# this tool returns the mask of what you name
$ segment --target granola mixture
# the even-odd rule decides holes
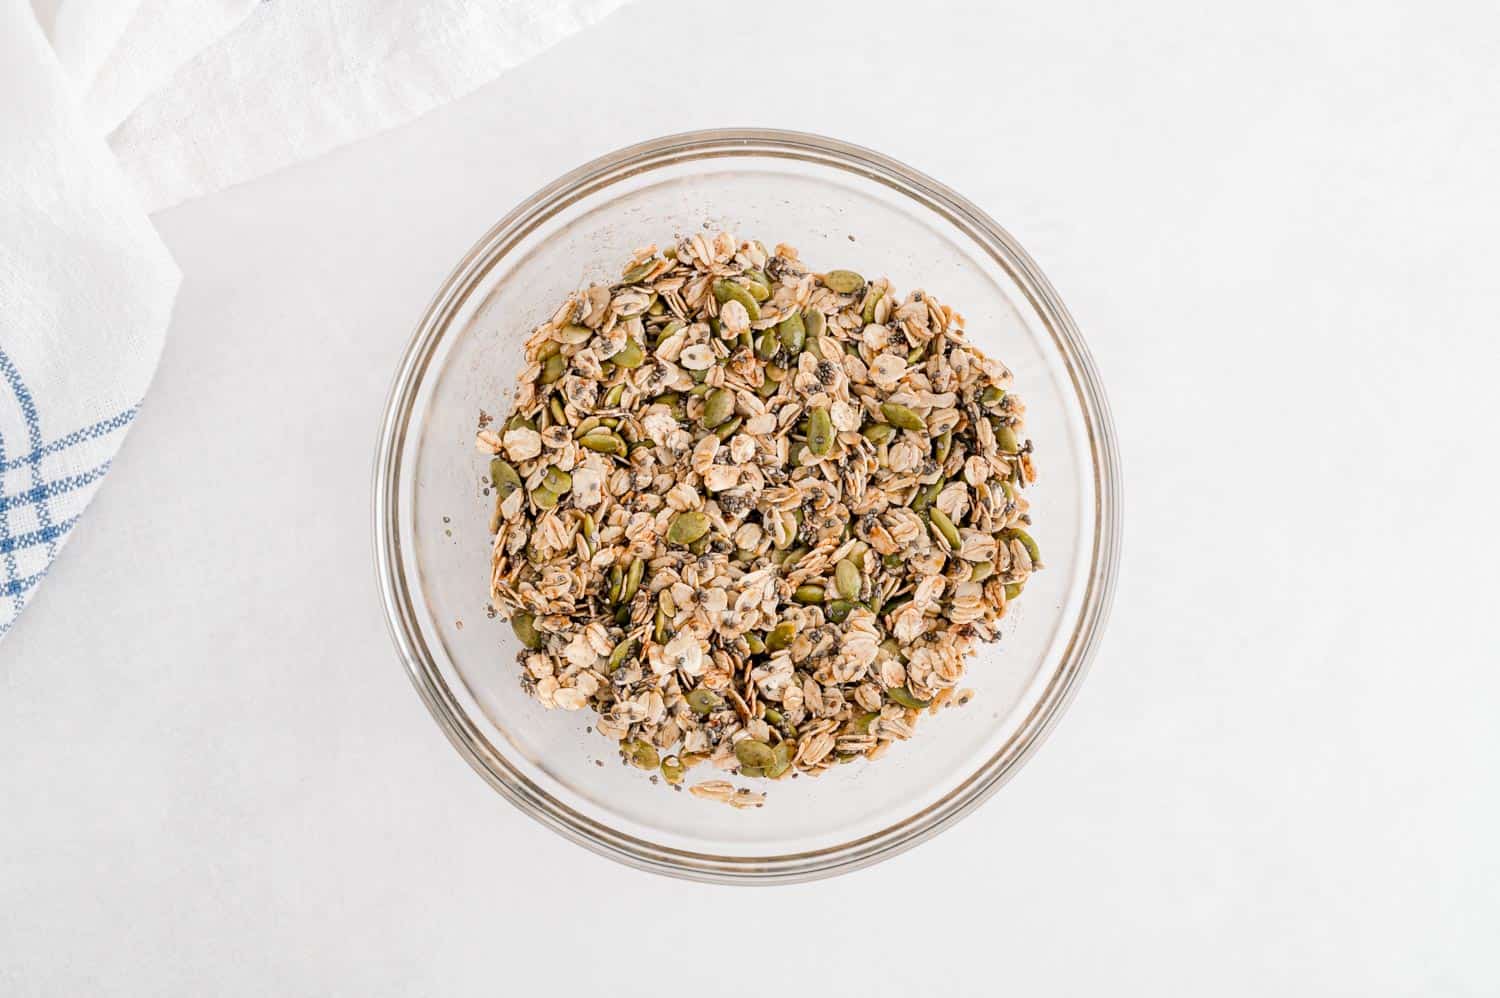
[[[888,283],[843,270],[814,272],[786,245],[768,250],[721,233],[638,250],[618,282],[575,292],[529,339],[513,412],[478,431],[478,446],[494,456],[492,607],[509,618],[523,645],[521,685],[547,708],[596,711],[598,732],[619,742],[623,759],[679,785],[695,763],[749,778],[813,774],[909,738],[921,713],[968,700],[958,685],[976,642],[998,639],[998,623],[1040,561],[1022,488],[1034,479],[1031,446],[1008,368],[965,343],[961,316],[920,289],[901,297]],[[693,788],[697,796],[754,807],[763,797],[714,779]]]

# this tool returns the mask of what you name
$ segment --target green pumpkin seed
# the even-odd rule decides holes
[[[780,387],[780,382],[766,378],[763,383],[757,390],[757,395],[763,399],[767,399],[776,394]]]
[[[567,421],[564,407],[559,397],[555,395],[549,400],[549,406],[548,410],[552,418],[553,423],[557,425],[564,425]]]
[[[1006,397],[1006,391],[995,386],[991,386],[984,389],[980,397],[980,404],[987,408],[993,408]]]
[[[559,497],[572,489],[572,476],[568,473],[555,466],[547,469],[542,480],[541,487],[557,494]]]
[[[766,646],[761,637],[753,632],[746,632],[744,638],[749,652],[753,655],[763,654],[766,650]]]
[[[839,599],[832,601],[828,604],[826,612],[828,619],[834,623],[843,623],[849,615],[859,604],[849,600]]]
[[[783,741],[777,744],[773,750],[772,763],[765,768],[765,777],[772,779],[778,779],[790,768],[793,756],[793,748],[791,742]]]
[[[623,457],[627,454],[627,448],[623,439],[614,433],[603,429],[597,429],[584,435],[579,441],[580,446],[591,451]]]
[[[736,432],[737,432],[743,423],[743,417],[737,416],[715,428],[713,432],[722,441],[726,440]]]
[[[758,304],[767,300],[772,296],[771,282],[762,271],[755,270],[748,270],[743,274],[747,281],[746,289]]]
[[[695,555],[701,555],[706,553],[709,549],[712,538],[708,536],[704,536],[693,542],[688,545],[688,550]]]
[[[712,429],[726,422],[733,414],[736,403],[734,392],[720,388],[711,390],[707,395],[702,424],[705,428]]]
[[[884,295],[884,288],[875,288],[868,295],[863,308],[861,319],[867,326],[875,321],[876,307]]]
[[[644,350],[634,339],[628,339],[625,346],[609,359],[619,367],[626,369],[634,369],[640,367],[644,360]]]
[[[639,644],[634,638],[626,638],[619,642],[612,650],[606,664],[606,672],[612,673],[629,657],[635,653]]]
[[[633,284],[639,281],[649,274],[655,265],[655,261],[648,260],[626,270],[622,275],[621,282],[625,284]]]
[[[675,544],[688,545],[704,537],[710,528],[710,522],[707,515],[699,511],[688,511],[680,513],[672,520],[667,533],[668,540]]]
[[[807,435],[807,446],[813,454],[820,457],[828,454],[833,446],[835,434],[828,408],[816,407],[810,411]]]
[[[879,712],[866,712],[853,720],[851,723],[855,732],[859,734],[869,734],[872,726],[880,717]]]
[[[749,738],[745,738],[735,743],[734,750],[736,758],[741,766],[764,769],[772,765],[775,761],[774,751],[770,745],[765,742]]]
[[[971,570],[970,582],[983,582],[990,578],[994,573],[994,566],[992,561],[984,561],[974,564]]]
[[[822,603],[825,598],[825,588],[815,584],[803,584],[796,589],[792,597],[794,601],[806,605]]]
[[[568,345],[577,345],[588,342],[594,335],[593,330],[579,324],[567,324],[557,335],[557,339]]]
[[[886,569],[894,569],[898,568],[903,564],[903,560],[899,554],[892,554],[883,556],[882,563]]]
[[[653,346],[658,344],[670,337],[683,328],[685,325],[684,321],[679,319],[673,319],[658,331],[650,341]]]
[[[655,747],[644,739],[630,742],[624,742],[621,746],[626,758],[639,769],[646,770],[657,769],[660,764],[659,754]]]
[[[794,312],[777,323],[776,330],[780,341],[790,355],[795,356],[803,351],[806,339],[806,327],[800,313]]]
[[[522,481],[517,471],[512,465],[500,458],[493,458],[490,463],[490,478],[493,485],[503,499],[522,485]]]
[[[655,612],[653,624],[653,637],[657,644],[665,644],[669,638],[668,628],[669,617],[659,604]]]
[[[677,756],[668,756],[661,760],[660,768],[662,777],[668,784],[675,785],[680,784],[684,779],[686,770]]]
[[[530,497],[533,504],[540,509],[551,509],[556,507],[560,497],[555,493],[543,487],[539,487],[531,490]]]
[[[926,431],[926,423],[916,412],[906,406],[895,403],[881,403],[881,411],[887,421],[898,428],[914,431]]]
[[[511,616],[510,623],[513,631],[524,647],[533,651],[543,647],[544,639],[534,626],[534,615],[524,612],[517,612]]]
[[[545,361],[541,375],[541,383],[545,385],[554,383],[561,378],[566,368],[566,362],[560,354],[554,354]]]
[[[899,705],[912,709],[923,709],[930,705],[930,701],[920,699],[911,694],[904,685],[887,690],[887,697]]]
[[[806,337],[815,339],[822,336],[826,327],[826,319],[821,310],[813,309],[802,314]]]
[[[755,354],[760,360],[767,361],[775,356],[781,345],[776,328],[771,328],[762,332],[755,346]]]
[[[919,513],[925,513],[940,493],[945,484],[944,480],[940,479],[936,482],[932,483],[917,492],[910,504],[910,508]]]
[[[538,346],[535,355],[535,360],[540,362],[560,352],[562,344],[556,340],[547,340]]]
[[[724,701],[712,691],[705,688],[699,688],[687,693],[685,699],[690,709],[697,715],[706,716],[719,707],[723,705]]]
[[[951,452],[952,444],[952,430],[948,429],[938,436],[935,446],[934,454],[935,458],[940,464],[946,462]]]
[[[586,418],[578,424],[574,431],[574,438],[579,439],[586,435],[590,432],[602,426],[602,418],[597,416],[591,416]]]
[[[653,293],[651,302],[647,309],[647,314],[651,316],[660,316],[666,314],[667,309],[664,303],[657,294]]]
[[[608,602],[612,605],[618,604],[620,595],[623,591],[624,577],[623,569],[617,564],[611,567],[609,574],[610,585],[608,593]]]
[[[1006,539],[1019,539],[1026,550],[1034,567],[1041,567],[1042,563],[1039,547],[1030,534],[1023,530],[1017,528],[1006,531],[1005,535]]]
[[[645,564],[644,559],[637,557],[631,563],[625,575],[623,587],[620,596],[619,602],[626,604],[631,602],[639,589],[643,578]]]
[[[930,524],[948,543],[952,551],[958,551],[962,546],[962,541],[958,530],[949,517],[938,508],[934,506],[929,509]]]
[[[1020,447],[1014,428],[1008,424],[1002,424],[995,429],[996,446],[1001,453],[1014,454],[1019,453]]]
[[[896,427],[888,423],[869,423],[861,431],[864,437],[878,446],[889,441],[896,434]]]
[[[849,270],[832,270],[823,276],[823,284],[837,293],[853,295],[862,290],[865,285],[865,279],[859,273]]]
[[[846,558],[838,563],[835,570],[836,588],[840,596],[847,600],[858,600],[862,584],[862,574],[860,568],[853,560]]]
[[[1024,583],[1009,583],[1004,586],[1005,597],[1007,601],[1014,599],[1020,595],[1024,587]]]
[[[765,639],[765,647],[770,651],[777,651],[789,647],[795,638],[797,633],[796,625],[788,620],[776,625],[767,635]]]
[[[758,321],[760,317],[759,304],[746,288],[729,280],[722,279],[714,282],[713,291],[716,300],[721,306],[731,300],[737,301],[744,307],[752,322]]]

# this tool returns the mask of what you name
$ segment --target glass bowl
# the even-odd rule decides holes
[[[808,134],[761,130],[714,130],[666,137],[621,150],[571,172],[528,199],[486,233],[457,266],[426,310],[400,363],[379,433],[373,505],[378,581],[399,655],[431,713],[463,757],[501,794],[548,827],[595,852],[645,870],[703,881],[764,882],[807,880],[865,866],[909,848],[955,822],[992,794],[1036,748],[1078,686],[1106,621],[1118,561],[1120,490],[1115,440],[1102,388],[1081,337],[1054,290],[1015,240],[973,205],[936,181],[871,150]],[[891,278],[900,291],[923,287],[964,314],[971,341],[1012,368],[1037,454],[1039,481],[1028,493],[1045,565],[1006,619],[1002,641],[982,647],[961,683],[977,693],[970,704],[923,719],[915,736],[872,764],[860,759],[815,779],[734,782],[769,791],[765,807],[739,810],[673,790],[620,763],[612,741],[590,731],[591,713],[548,711],[522,693],[511,628],[488,614],[487,458],[472,443],[479,413],[505,414],[527,336],[572,289],[613,278],[635,247],[719,227],[746,238],[790,243],[814,269],[846,268]],[[722,775],[699,768],[688,781]]]

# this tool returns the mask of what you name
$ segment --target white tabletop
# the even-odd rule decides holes
[[[1494,4],[898,4],[644,0],[470,97],[401,129],[157,218],[186,276],[156,383],[105,486],[0,655],[0,993],[17,994],[675,994],[991,994],[1040,995],[1493,994],[1500,989],[1500,842],[1495,438],[1500,356],[1500,139]],[[810,129],[878,148],[958,188],[1009,228],[1046,269],[1086,333],[1111,394],[1126,468],[1126,553],[1110,632],[1078,699],[1044,748],[996,798],[948,833],[879,867],[811,886],[754,890],[689,885],[630,871],[557,839],[496,796],[449,748],[395,661],[374,588],[368,503],[375,428],[395,361],[432,290],[474,239],[520,198],[585,159],[655,134],[734,123]]]

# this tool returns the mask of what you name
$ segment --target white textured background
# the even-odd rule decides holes
[[[1493,3],[756,3],[643,0],[490,86],[397,131],[157,217],[186,277],[158,379],[107,484],[0,655],[0,994],[767,994],[1492,995],[1500,991],[1500,784],[1496,388],[1500,375],[1500,14]],[[929,844],[873,869],[815,885],[761,890],[693,886],[626,871],[551,836],[495,796],[451,751],[395,664],[370,568],[368,467],[390,370],[430,293],[473,238],[530,191],[586,159],[653,134],[727,123],[807,128],[872,146],[947,181],[1007,225],[1045,268],[1080,322],[1111,391],[1127,475],[1126,554],[1111,632],[1079,699],[1041,753],[983,810]]]

